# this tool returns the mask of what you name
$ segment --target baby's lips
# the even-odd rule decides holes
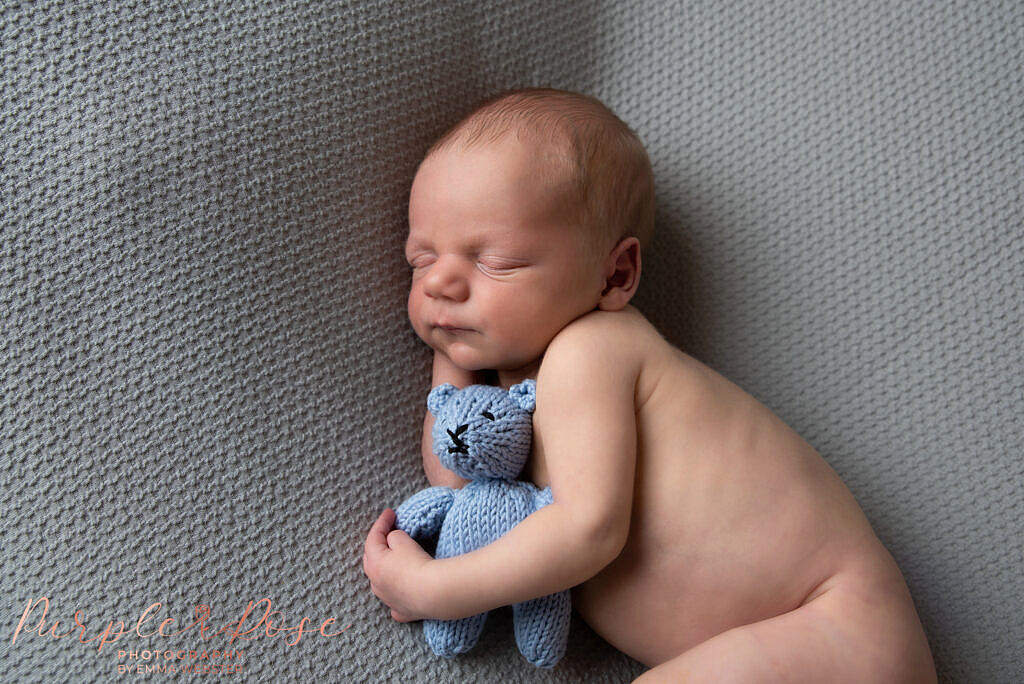
[[[471,332],[474,330],[460,323],[452,321],[445,320],[443,321],[438,321],[433,324],[434,326],[447,332],[458,332],[462,331]]]

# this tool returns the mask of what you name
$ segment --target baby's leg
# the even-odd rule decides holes
[[[659,682],[876,682],[883,683],[936,682],[936,675],[929,648],[908,591],[900,576],[898,581],[836,575],[825,591],[793,611],[765,620],[728,630],[647,671],[635,681],[644,684]]]

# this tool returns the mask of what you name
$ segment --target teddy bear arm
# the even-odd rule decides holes
[[[418,541],[438,534],[454,500],[455,489],[444,486],[434,486],[422,490],[407,498],[396,510],[396,518],[395,527],[405,532]]]

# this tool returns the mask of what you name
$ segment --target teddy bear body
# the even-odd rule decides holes
[[[551,488],[539,489],[531,483],[515,479],[528,459],[532,434],[532,414],[535,403],[535,381],[528,380],[507,390],[487,385],[475,385],[459,390],[449,383],[431,389],[427,406],[436,417],[432,436],[435,451],[444,466],[471,481],[459,489],[438,486],[426,488],[408,498],[396,510],[396,527],[419,541],[438,536],[435,557],[445,558],[468,553],[495,541],[536,510],[552,502]],[[569,589],[513,605],[516,645],[527,660],[540,667],[553,667],[565,652],[572,606]],[[425,638],[435,653],[449,658],[469,650],[478,641],[487,612],[457,620],[423,620]]]

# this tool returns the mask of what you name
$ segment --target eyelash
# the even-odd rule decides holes
[[[509,271],[514,270],[515,267],[499,267],[489,266],[483,263],[478,263],[481,267],[489,271],[500,272],[505,272]]]
[[[489,271],[498,272],[503,272],[515,270],[518,266],[510,266],[504,267],[490,266],[481,262],[478,262],[481,267]],[[421,265],[416,265],[410,262],[407,262],[410,268],[415,269],[424,267]]]

